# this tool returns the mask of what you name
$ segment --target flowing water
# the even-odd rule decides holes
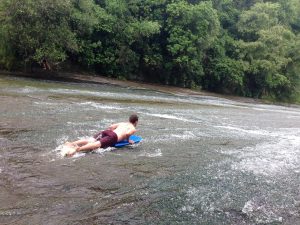
[[[268,105],[242,103],[215,97],[203,96],[173,95],[145,89],[124,88],[116,86],[82,83],[71,83],[0,76],[0,224],[60,224],[250,224],[300,224],[300,109]],[[137,134],[144,138],[143,143],[120,149],[99,149],[93,153],[85,154],[78,154],[71,158],[62,158],[59,151],[62,143],[89,136],[113,123],[127,120],[131,113],[137,113],[140,118]]]

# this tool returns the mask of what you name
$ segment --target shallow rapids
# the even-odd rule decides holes
[[[0,224],[171,224],[300,224],[300,108],[243,103],[217,97],[188,95],[175,95],[146,89],[126,88],[113,85],[78,83],[0,76]],[[71,158],[63,158],[60,154],[60,147],[64,142],[91,136],[98,131],[106,128],[112,123],[126,121],[131,113],[137,113],[140,118],[137,134],[143,137],[143,143],[120,149],[100,149],[88,154],[80,153]]]

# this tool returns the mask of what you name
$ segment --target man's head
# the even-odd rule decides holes
[[[129,122],[131,123],[135,126],[137,126],[138,120],[138,116],[136,114],[132,114],[129,118]]]

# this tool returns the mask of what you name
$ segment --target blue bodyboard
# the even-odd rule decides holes
[[[122,141],[121,141],[115,144],[115,147],[118,148],[128,145],[130,145],[130,143],[126,140]],[[131,135],[129,139],[133,141],[134,141],[135,144],[140,142],[141,140],[142,142],[142,138],[139,136]]]

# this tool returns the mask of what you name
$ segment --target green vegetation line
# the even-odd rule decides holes
[[[284,101],[300,102],[300,0],[213,0],[209,1],[193,0],[53,0],[0,0],[0,69],[30,71],[37,67],[42,67],[46,70],[67,70],[70,66],[120,79],[134,79],[192,88],[200,88],[211,91],[258,98],[265,98]]]

